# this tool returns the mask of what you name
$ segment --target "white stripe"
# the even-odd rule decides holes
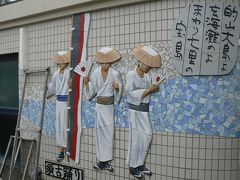
[[[79,85],[81,86],[79,87],[80,89],[81,87],[79,96],[80,97],[78,105],[78,120],[77,124],[78,128],[76,142],[76,151],[75,162],[78,163],[79,163],[80,159],[80,147],[81,135],[82,129],[81,114],[82,100],[81,102],[82,96],[82,90],[83,78],[81,77]]]
[[[90,18],[90,13],[85,13],[84,16],[85,16],[84,29],[85,32],[89,32]]]

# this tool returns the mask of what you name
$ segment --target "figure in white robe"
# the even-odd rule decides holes
[[[145,160],[151,143],[152,137],[152,128],[151,123],[149,117],[149,105],[150,95],[155,92],[159,90],[158,84],[152,84],[151,77],[147,74],[152,67],[160,67],[160,58],[159,54],[149,47],[143,46],[144,47],[134,48],[134,56],[140,61],[138,65],[134,70],[127,73],[126,80],[126,85],[125,89],[126,91],[127,101],[129,105],[128,120],[129,118],[129,132],[128,155],[127,160],[129,167],[130,173],[135,177],[139,179],[143,179],[145,174],[152,175],[152,172],[145,167]]]
[[[96,122],[95,126],[96,150],[96,154],[98,163],[93,166],[96,169],[102,170],[103,169],[113,171],[113,167],[109,163],[113,158],[113,148],[114,126],[114,121],[115,117],[114,112],[114,101],[119,103],[122,95],[123,90],[123,86],[122,79],[120,73],[112,68],[111,64],[121,59],[121,56],[119,52],[111,48],[107,47],[102,47],[96,54],[95,61],[101,65],[92,73],[91,78],[87,77],[84,78],[84,93],[89,100],[96,97]]]
[[[97,102],[96,103],[96,151],[97,159],[102,162],[109,161],[113,159],[113,143],[114,121],[115,117],[114,112],[114,105],[112,99],[111,102],[105,104],[98,101],[102,97],[111,97],[108,99],[114,98],[117,103],[119,103],[122,93],[123,89],[123,85],[121,76],[119,72],[110,67],[108,73],[106,80],[104,82],[101,72],[102,67],[98,67],[92,74],[91,79],[89,82],[89,88],[84,88],[84,92],[87,98],[91,99],[96,96]],[[119,86],[119,92],[114,91],[113,85],[116,81]]]
[[[56,130],[56,144],[57,146],[66,148],[67,146],[66,138],[67,136],[67,110],[68,90],[68,86],[69,74],[69,70],[64,70],[64,73],[62,74],[59,73],[60,70],[59,70],[55,72],[52,79],[52,82],[48,84],[48,91],[47,93],[49,97],[50,93],[53,95],[56,95],[56,120],[55,124]]]
[[[131,109],[131,107],[129,107],[129,113],[128,113],[130,133],[129,134],[129,141],[128,160],[127,160],[130,167],[137,167],[143,165],[152,139],[152,129],[149,117],[149,114],[148,109],[144,111],[140,109],[138,110]],[[144,103],[145,106],[149,106],[149,96],[142,98],[143,93],[151,84],[151,79],[149,75],[145,73],[143,78],[142,78],[137,74],[136,69],[133,71],[128,72],[126,80],[126,90],[127,102],[132,105],[139,106]]]
[[[47,97],[48,98],[54,95],[56,95],[56,119],[55,123],[56,133],[56,146],[58,146],[60,152],[57,158],[58,162],[64,158],[64,151],[67,146],[67,109],[68,95],[69,75],[69,71],[67,68],[68,64],[70,61],[70,54],[64,51],[62,51],[53,57],[53,59],[58,65],[59,69],[53,75],[51,83],[48,84]]]

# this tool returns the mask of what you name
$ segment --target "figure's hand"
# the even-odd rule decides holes
[[[88,87],[88,84],[90,80],[90,77],[88,76],[84,77],[83,76],[83,80],[84,86]]]
[[[157,92],[159,90],[159,86],[156,86],[156,84],[152,84],[148,89],[150,94]]]
[[[156,84],[152,84],[149,88],[144,91],[141,98],[142,99],[149,95],[158,91],[159,90],[159,86],[156,86]]]
[[[120,91],[119,90],[119,85],[115,80],[113,83],[113,87],[116,92]]]

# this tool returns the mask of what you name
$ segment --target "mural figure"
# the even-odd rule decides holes
[[[69,75],[69,71],[67,67],[70,61],[70,53],[69,53],[65,51],[59,51],[58,54],[53,57],[54,62],[58,65],[59,69],[54,73],[51,83],[48,84],[47,97],[48,98],[54,95],[56,95],[56,120],[55,124],[56,130],[56,144],[59,148],[59,154],[57,158],[57,161],[61,161],[64,157],[64,151],[67,146],[67,111],[68,91]]]
[[[150,95],[158,91],[159,89],[159,84],[152,84],[152,80],[148,73],[151,68],[156,68],[161,66],[161,58],[159,54],[155,50],[148,46],[141,46],[133,49],[133,55],[139,62],[138,66],[132,71],[128,72],[126,78],[126,91],[127,101],[129,105],[128,120],[129,118],[129,132],[128,155],[127,160],[128,162],[130,173],[135,177],[139,179],[143,179],[145,174],[152,175],[152,172],[145,167],[145,161],[150,145],[152,138],[152,129],[149,117],[149,105]]]
[[[96,139],[96,154],[98,162],[92,167],[99,170],[106,170],[113,171],[113,168],[110,164],[110,162],[113,158],[113,152],[114,118],[114,100],[119,103],[122,95],[123,89],[123,85],[121,75],[118,71],[114,70],[111,66],[111,64],[121,59],[120,53],[113,49],[108,47],[102,47],[96,54],[95,61],[101,66],[94,70],[90,79],[88,76],[84,78],[84,93],[86,97],[90,100],[96,97],[96,123],[95,127],[96,133],[95,137]]]

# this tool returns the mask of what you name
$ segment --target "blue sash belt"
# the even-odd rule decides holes
[[[68,95],[57,95],[57,101],[68,101]]]

